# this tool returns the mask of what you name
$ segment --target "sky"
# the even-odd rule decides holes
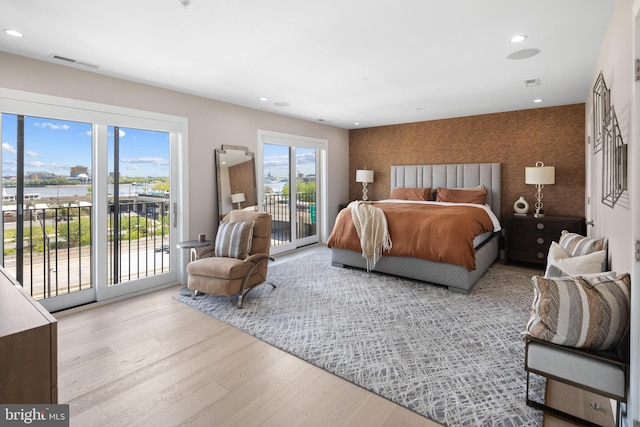
[[[25,173],[42,172],[51,172],[58,176],[68,177],[72,166],[87,166],[91,175],[91,124],[71,121],[26,116],[25,121]],[[120,175],[126,177],[161,177],[169,175],[169,133],[127,128],[121,128],[119,132],[120,138]],[[2,176],[15,176],[17,165],[17,115],[2,113]],[[277,145],[264,144],[264,174],[282,178],[289,176],[289,147]],[[305,175],[315,174],[316,154],[314,149],[296,148],[296,163],[297,171]],[[113,151],[114,127],[109,127],[108,132],[109,172],[113,171]]]
[[[71,166],[87,166],[91,174],[91,124],[62,120],[32,117],[25,117],[25,173],[38,172],[51,172],[58,176],[69,176]],[[126,128],[121,128],[119,132],[120,138],[120,175],[128,177],[161,177],[169,175],[169,133]],[[17,166],[17,116],[12,114],[2,114],[2,176],[15,175]],[[113,172],[113,153],[114,127],[108,127],[109,172]]]
[[[264,173],[266,177],[270,172],[273,177],[289,177],[289,147],[277,145],[265,144],[263,148],[264,162]],[[297,170],[305,175],[315,174],[316,162],[316,154],[315,149],[300,148],[296,148],[296,166]]]

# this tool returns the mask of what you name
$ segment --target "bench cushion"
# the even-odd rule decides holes
[[[625,400],[625,372],[622,366],[605,360],[601,360],[564,349],[533,341],[528,342],[527,367],[537,373],[554,377],[561,381],[566,380],[596,390],[602,391],[619,400]]]

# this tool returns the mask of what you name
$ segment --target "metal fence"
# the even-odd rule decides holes
[[[48,298],[91,288],[92,284],[91,274],[93,267],[91,247],[95,242],[92,232],[92,206],[87,206],[32,208],[25,210],[23,225],[23,243],[21,251],[16,244],[17,226],[15,210],[3,210],[3,220],[4,240],[3,244],[2,263],[5,269],[20,281],[23,288],[36,299]],[[119,210],[108,204],[108,285],[158,274],[169,270],[169,222],[167,202],[155,202],[151,203],[132,202],[120,204]]]
[[[295,214],[290,214],[293,207],[289,194],[266,194],[263,200],[263,204],[265,211],[271,214],[273,220],[272,224],[272,244],[275,246],[286,243],[291,242],[291,223],[292,219],[296,221],[296,236],[298,239],[310,236],[315,234],[316,226],[316,193],[297,193],[295,203]]]

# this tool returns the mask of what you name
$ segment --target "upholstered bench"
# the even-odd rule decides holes
[[[614,272],[606,271],[608,238],[597,239],[563,231],[558,243],[552,241],[547,260],[547,266],[544,277],[534,276],[532,280],[534,295],[530,317],[523,335],[526,345],[525,358],[527,405],[581,425],[597,425],[591,422],[531,399],[529,391],[531,373],[536,374],[617,401],[616,422],[620,424],[622,403],[626,403],[629,378],[630,274],[618,275]]]
[[[537,401],[531,399],[529,393],[530,377],[531,373],[543,376],[617,401],[616,414],[617,425],[620,425],[621,411],[621,403],[626,403],[629,379],[629,364],[628,347],[620,351],[600,351],[574,348],[555,344],[529,336],[524,338],[526,343],[525,358],[525,369],[527,374],[526,401],[527,405],[543,411],[582,425],[598,425]]]

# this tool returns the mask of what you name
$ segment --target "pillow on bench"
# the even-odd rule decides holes
[[[606,250],[600,250],[580,255],[573,255],[564,248],[558,243],[552,241],[547,258],[547,266],[545,272],[545,277],[556,277],[577,275],[598,273],[606,270]]]
[[[604,250],[606,253],[608,245],[608,239],[605,237],[600,239],[596,239],[569,232],[567,230],[563,230],[558,244],[569,253],[571,257],[585,255],[598,251]]]
[[[536,276],[532,277],[532,284],[534,288],[534,299],[531,309],[531,316],[523,333],[542,340],[571,347],[599,350],[615,349],[621,342],[629,327],[630,317],[630,274],[614,276],[609,273],[595,275],[551,278]]]

